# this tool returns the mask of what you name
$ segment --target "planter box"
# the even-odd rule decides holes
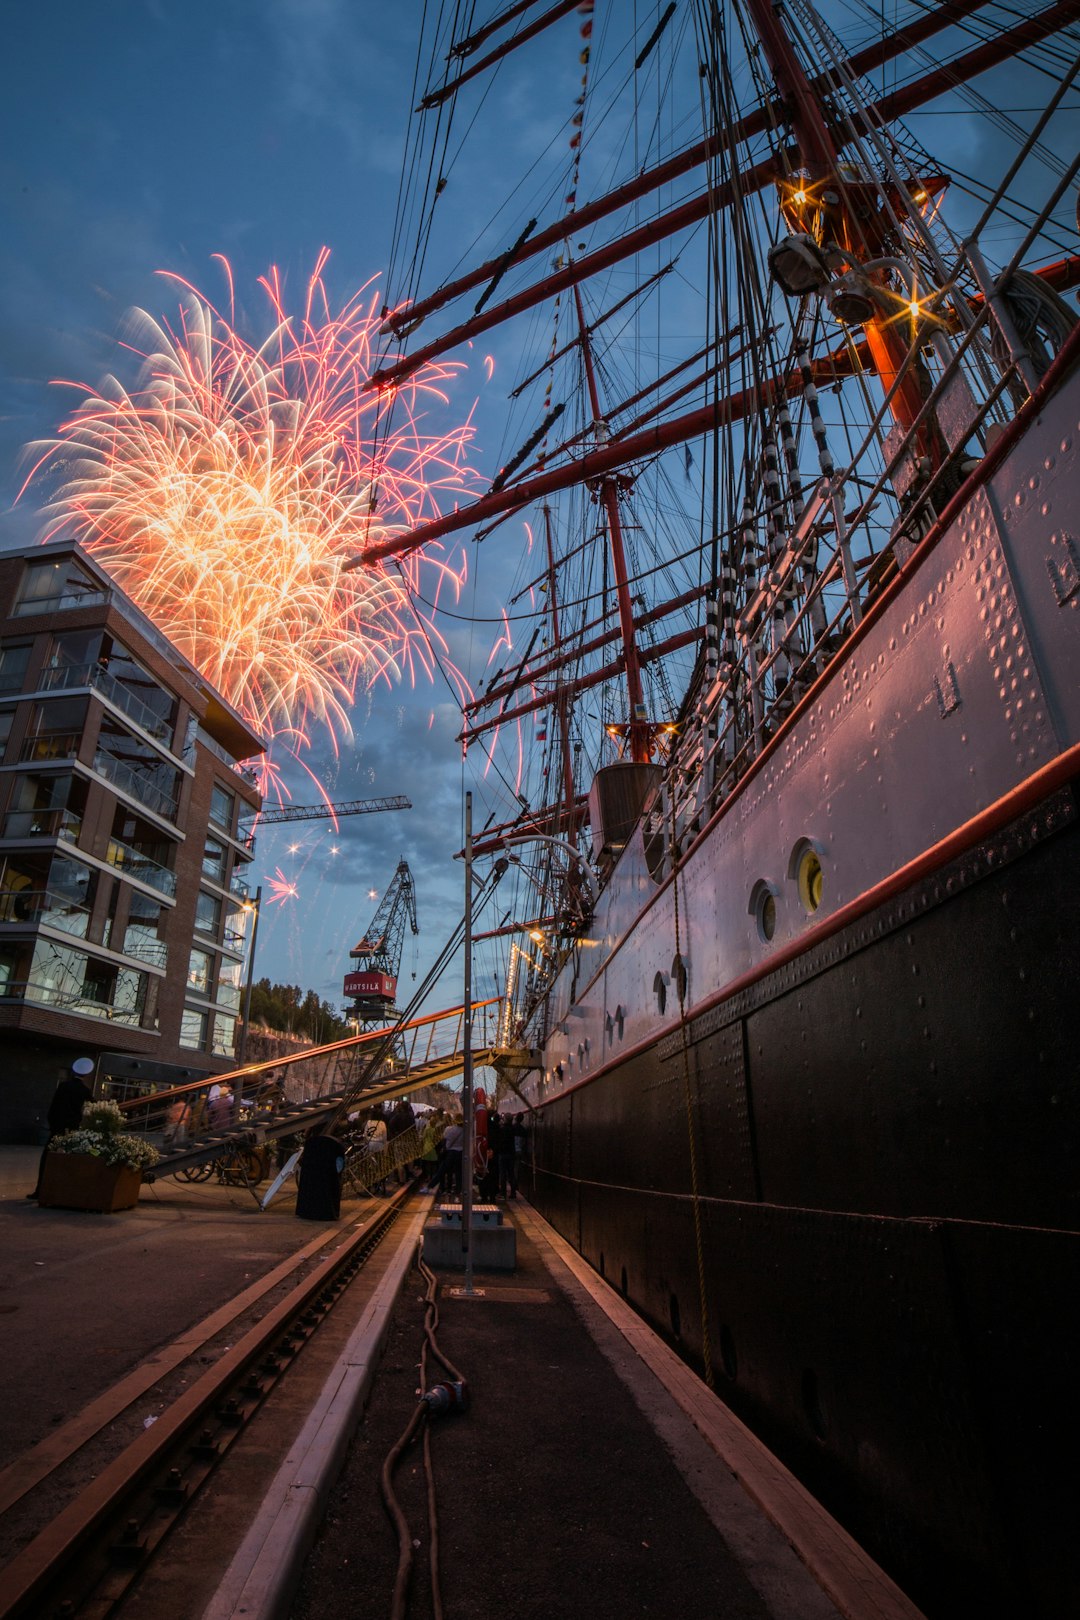
[[[130,1208],[137,1203],[142,1180],[142,1171],[108,1164],[92,1154],[50,1153],[46,1157],[38,1201],[40,1206],[75,1209],[109,1213]]]

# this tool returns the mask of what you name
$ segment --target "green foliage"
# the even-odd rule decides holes
[[[299,986],[275,984],[265,977],[253,983],[251,1001],[251,1024],[264,1026],[279,1033],[296,1035],[308,1038],[313,1044],[322,1044],[340,1039],[349,1033],[349,1027],[329,1002],[321,1000],[313,990],[303,991]]]
[[[56,1138],[50,1144],[50,1152],[68,1154],[90,1154],[112,1165],[124,1165],[132,1169],[150,1169],[158,1160],[159,1154],[152,1144],[132,1135],[123,1133],[124,1117],[118,1105],[111,1100],[85,1104],[79,1127]]]

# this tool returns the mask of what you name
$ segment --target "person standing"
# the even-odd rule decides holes
[[[73,1062],[68,1076],[59,1083],[47,1111],[48,1138],[40,1159],[35,1189],[26,1195],[28,1199],[38,1199],[46,1155],[54,1138],[77,1128],[81,1120],[84,1106],[94,1099],[91,1080],[95,1070],[94,1060],[83,1056]]]
[[[210,1102],[208,1108],[208,1125],[212,1132],[228,1130],[234,1124],[234,1097],[230,1085],[224,1084],[219,1087],[218,1094]]]
[[[465,1134],[462,1121],[455,1117],[447,1128],[444,1138],[444,1159],[439,1184],[440,1192],[445,1191],[451,1196],[456,1193],[460,1194],[462,1187],[462,1162]]]

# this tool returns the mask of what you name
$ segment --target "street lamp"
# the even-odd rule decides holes
[[[246,903],[242,910],[253,912],[253,921],[247,963],[247,972],[241,1032],[236,1053],[236,1062],[238,1068],[243,1066],[245,1060],[250,1019],[250,1011],[253,983],[253,974],[260,914],[262,891],[259,884],[253,901]]]

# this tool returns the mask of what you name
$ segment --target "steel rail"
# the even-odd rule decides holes
[[[155,1423],[132,1441],[2,1570],[0,1620],[41,1615],[64,1603],[62,1612],[73,1617],[92,1604],[95,1614],[108,1613],[143,1570],[164,1538],[345,1289],[413,1191],[405,1186],[319,1265],[183,1393]],[[102,1600],[97,1594],[104,1581],[112,1584]],[[216,1410],[217,1434],[207,1421]],[[114,1528],[121,1517],[126,1522],[119,1536]]]

